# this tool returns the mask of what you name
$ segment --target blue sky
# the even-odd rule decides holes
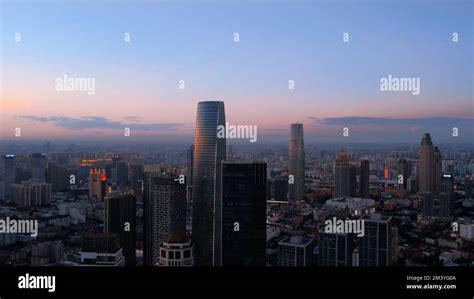
[[[290,122],[303,122],[309,138],[332,141],[344,125],[351,126],[361,134],[362,141],[375,141],[385,134],[390,134],[394,141],[411,141],[427,131],[448,141],[450,128],[439,118],[449,118],[454,124],[458,118],[465,131],[472,133],[473,99],[473,1],[448,1],[2,1],[1,23],[3,99],[2,120],[5,137],[13,126],[22,126],[28,130],[42,120],[85,118],[96,123],[98,118],[119,125],[129,115],[137,116],[142,123],[136,128],[148,128],[154,123],[159,130],[153,136],[178,130],[177,135],[187,138],[192,134],[197,102],[201,100],[216,99],[225,101],[228,119],[234,123],[257,124],[270,139],[285,140]],[[93,97],[82,95],[58,95],[49,84],[62,74],[96,77],[98,93]],[[379,79],[390,74],[401,77],[420,77],[421,93],[418,97],[407,93],[382,93],[379,89]],[[78,130],[49,121],[50,127],[34,135],[47,137],[56,128],[56,137],[75,135]],[[377,118],[394,119],[399,121],[352,123],[353,117],[361,119]],[[87,128],[105,137],[115,134],[113,130],[101,131],[103,126]],[[22,32],[22,43],[14,43],[14,32]],[[313,119],[338,119],[338,123],[314,122]],[[123,43],[123,32],[131,33],[131,43]],[[178,90],[178,80],[186,80],[186,90]],[[342,43],[343,32],[350,33],[350,43]],[[240,43],[233,43],[233,32],[240,33]],[[288,91],[288,80],[295,80],[295,90]],[[453,31],[459,33],[460,42],[451,41]]]

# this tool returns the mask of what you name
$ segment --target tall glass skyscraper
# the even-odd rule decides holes
[[[423,194],[423,193],[428,192],[433,193],[435,190],[435,165],[434,150],[432,141],[429,133],[425,133],[422,140],[420,148],[420,153],[419,176],[419,192]]]
[[[293,183],[289,182],[289,199],[290,203],[294,203],[296,200],[300,200],[304,199],[304,181],[305,159],[304,145],[303,130],[303,125],[298,123],[294,124],[291,124],[290,136],[289,141],[289,175],[293,175],[294,181]]]
[[[217,266],[221,265],[222,229],[222,193],[221,195],[222,184],[221,180],[222,174],[221,166],[226,157],[226,142],[225,138],[217,138],[217,129],[219,125],[225,126],[225,113],[224,102],[220,101],[205,101],[198,104],[195,130],[194,147],[193,182],[193,211],[192,236],[194,244],[195,254],[195,265],[200,266]]]
[[[222,164],[223,180],[223,196],[222,201],[223,205],[222,220],[223,231],[222,238],[222,266],[266,266],[266,198],[267,168],[265,162],[226,162]]]
[[[378,213],[374,213],[369,216],[364,217],[364,236],[358,239],[359,245],[359,266],[391,266],[393,261],[392,246],[393,239],[392,218],[391,216],[386,216]]]
[[[370,187],[369,188],[370,183],[369,179],[370,175],[370,167],[369,160],[363,159],[365,160],[361,160],[360,173],[360,191],[359,193],[361,198],[370,198],[370,191],[369,193]]]
[[[145,171],[144,176],[144,193],[143,197],[144,203],[143,211],[144,215],[144,264],[148,266],[157,266],[160,262],[160,248],[172,233],[181,236],[186,235],[186,185],[180,183],[178,177],[167,173],[151,171]]]
[[[347,197],[351,196],[351,166],[347,158],[347,153],[342,150],[338,154],[335,161],[334,172],[335,170],[334,189],[335,197]]]
[[[104,234],[117,234],[120,239],[120,243],[123,249],[123,254],[125,258],[125,266],[136,266],[136,198],[131,190],[126,192],[117,192],[109,195],[104,198]]]

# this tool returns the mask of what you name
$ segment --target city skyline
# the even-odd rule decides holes
[[[258,289],[268,296],[330,295],[337,297],[402,294],[406,297],[435,294],[453,298],[472,289],[474,258],[474,0],[169,0],[0,0],[0,268],[4,268],[0,285],[6,296],[36,294],[87,296],[91,294],[136,297],[146,293],[194,296],[225,293],[244,298]]]
[[[250,149],[224,155],[225,141],[214,134],[215,128],[225,122],[224,102],[200,102],[196,115],[196,129],[193,160],[193,192],[188,193],[184,173],[188,173],[190,146],[184,146],[172,155],[180,158],[173,163],[169,156],[159,163],[160,157],[144,148],[137,152],[117,153],[106,159],[82,159],[75,150],[58,153],[20,155],[14,171],[8,170],[8,176],[14,175],[15,180],[3,176],[3,191],[10,185],[13,197],[2,202],[3,212],[9,213],[18,206],[20,214],[30,210],[75,220],[74,226],[67,228],[75,231],[77,225],[91,225],[104,231],[99,233],[88,230],[82,233],[80,265],[124,266],[238,266],[348,266],[441,265],[449,265],[458,259],[454,256],[444,259],[447,253],[443,252],[437,261],[416,257],[407,259],[399,246],[399,228],[405,238],[411,234],[413,219],[402,214],[422,217],[416,228],[432,232],[428,224],[434,221],[443,228],[444,238],[437,239],[440,247],[460,248],[458,236],[469,242],[473,240],[468,208],[472,206],[472,150],[451,151],[434,146],[429,133],[423,135],[418,147],[389,152],[377,147],[369,154],[365,151],[328,151],[312,148],[307,153],[309,160],[304,162],[304,190],[301,200],[293,201],[288,192],[286,202],[280,200],[281,178],[290,186],[289,173],[292,155],[271,147],[267,148],[266,161],[256,162],[263,153]],[[49,253],[32,248],[31,265],[62,264],[79,265],[63,252],[76,249],[60,241],[37,243],[39,248],[50,248]],[[362,231],[327,230],[327,218],[333,216],[335,228],[337,221],[359,222]],[[293,124],[294,134],[289,136],[288,150],[294,145],[303,146],[303,129],[301,124]],[[433,167],[431,182],[436,183],[428,190],[423,189],[423,171]],[[2,155],[3,169],[10,169],[15,155]],[[415,237],[408,248],[416,255],[425,242],[417,242]],[[69,178],[68,172],[79,178],[90,178],[60,187]],[[455,219],[461,223],[461,231],[454,230],[449,224]],[[18,239],[3,237],[6,245],[18,244]],[[66,172],[61,172],[57,163],[69,165]],[[100,212],[93,216],[87,210],[93,207]],[[13,262],[22,263],[26,259],[12,257]],[[407,183],[400,177],[406,167]],[[106,154],[101,150],[89,152],[83,154]],[[135,240],[135,232],[143,232],[140,240]],[[415,167],[407,167],[408,160],[415,163]],[[291,229],[290,237],[286,231],[277,228]],[[449,158],[444,161],[441,151]],[[264,228],[266,223],[266,251]],[[138,170],[128,173],[128,168]],[[109,257],[103,261],[103,253]]]
[[[0,112],[1,138],[5,140],[65,139],[78,140],[171,141],[192,142],[195,111],[200,100],[223,100],[227,107],[227,119],[233,124],[258,125],[260,142],[285,142],[289,133],[288,125],[297,122],[304,124],[306,142],[416,142],[421,134],[428,132],[440,142],[468,142],[473,139],[472,13],[466,1],[439,1],[427,7],[420,1],[409,3],[395,2],[388,6],[369,2],[343,4],[350,7],[341,13],[338,9],[340,3],[309,2],[245,3],[206,4],[146,2],[146,11],[128,3],[119,4],[95,3],[88,6],[74,1],[70,3],[44,3],[24,6],[10,2],[2,3],[2,90]],[[420,78],[420,94],[381,91],[379,80],[391,75]],[[57,79],[65,76],[95,78],[95,95],[89,95],[85,92],[62,92],[55,89]],[[126,126],[132,130],[129,139],[123,139],[123,130]],[[452,127],[459,128],[459,139],[452,139]],[[343,138],[341,130],[347,126],[352,134]],[[119,24],[123,17],[129,20],[127,27]],[[23,130],[19,139],[14,134],[17,127]],[[454,31],[459,34],[459,42],[452,41]],[[130,42],[124,42],[124,33],[130,33]],[[349,42],[343,42],[343,33],[349,33]],[[15,41],[16,33],[21,33],[21,42]],[[65,12],[77,18],[60,17]],[[116,13],[103,17],[104,11]],[[239,41],[235,43],[235,33],[239,33]],[[289,89],[290,79],[294,84],[294,89]],[[199,18],[189,19],[191,12]]]

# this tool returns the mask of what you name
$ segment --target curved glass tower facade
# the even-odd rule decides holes
[[[225,126],[225,115],[224,102],[220,101],[205,101],[198,103],[195,131],[194,144],[193,183],[193,207],[192,236],[194,244],[195,258],[195,265],[200,266],[219,266],[221,263],[221,244],[222,216],[222,197],[221,190],[222,186],[221,177],[222,170],[221,169],[222,161],[226,160],[226,142],[225,138],[217,138],[217,127],[221,125]]]
[[[289,185],[289,197],[290,203],[295,203],[296,200],[300,200],[304,199],[304,181],[305,159],[304,145],[303,130],[303,125],[298,123],[294,124],[291,124],[290,136],[289,141],[289,175],[293,175],[294,179],[294,183]]]

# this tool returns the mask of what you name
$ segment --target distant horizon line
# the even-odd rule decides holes
[[[0,144],[25,143],[29,143],[44,144],[49,142],[52,143],[54,142],[59,143],[77,144],[81,143],[88,144],[105,144],[109,143],[120,144],[147,144],[151,145],[168,144],[184,144],[193,145],[193,140],[191,137],[189,141],[159,141],[135,140],[132,142],[117,140],[82,140],[74,138],[70,139],[24,139],[20,140],[12,139],[6,139],[0,140]],[[317,145],[342,145],[340,144],[349,145],[371,145],[376,144],[391,145],[389,144],[398,145],[420,145],[420,142],[404,141],[398,141],[394,142],[386,141],[377,141],[341,142],[330,141],[326,142],[308,142],[305,140],[304,146]],[[250,143],[243,141],[230,141],[227,145],[245,145],[250,146],[271,145],[287,145],[288,141],[270,141],[254,143]],[[434,144],[449,145],[469,145],[474,146],[474,142],[434,142]]]

